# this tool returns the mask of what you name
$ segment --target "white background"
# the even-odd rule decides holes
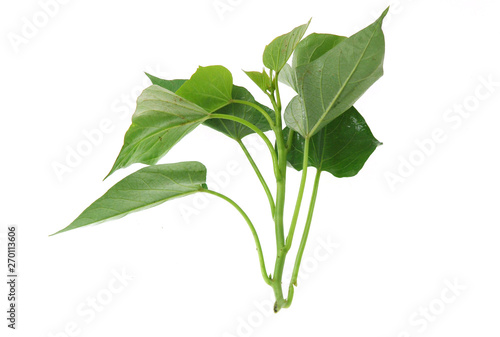
[[[268,312],[272,291],[261,278],[252,237],[240,215],[222,200],[180,199],[122,219],[52,237],[48,235],[66,226],[87,206],[120,179],[141,167],[137,164],[102,181],[118,154],[139,91],[148,85],[143,70],[165,78],[187,78],[201,65],[221,64],[232,70],[235,82],[252,90],[258,99],[268,104],[241,70],[260,70],[262,50],[272,39],[313,18],[309,31],[350,35],[373,21],[390,2],[386,1],[262,1],[258,0],[136,1],[63,1],[45,23],[39,1],[2,1],[0,10],[1,44],[0,221],[2,236],[1,256],[5,256],[5,232],[8,224],[19,225],[19,295],[18,330],[1,336],[249,336],[294,335],[343,336],[498,336],[500,308],[499,233],[498,199],[500,162],[498,152],[498,135],[500,95],[499,2],[487,0],[461,1],[396,0],[385,23],[386,47],[385,75],[356,105],[384,146],[378,148],[357,177],[343,180],[324,175],[305,257],[306,261],[292,307],[275,315]],[[208,167],[211,184],[240,203],[251,216],[261,236],[269,271],[274,267],[274,231],[265,196],[236,143],[203,126],[182,140],[161,162],[199,160]],[[86,133],[95,133],[103,122],[111,126],[68,172],[57,174],[53,166],[68,165],[68,153],[86,148]],[[250,136],[247,141],[268,180],[272,178],[267,150]],[[15,48],[10,39],[35,17],[40,27]],[[7,290],[3,281],[0,296],[2,331],[6,331]],[[299,175],[290,170],[288,207],[294,202]],[[119,282],[115,274],[124,272],[134,278]],[[87,305],[90,298],[97,298],[99,312]],[[447,290],[451,282],[461,285],[454,292]],[[427,155],[417,146],[426,139]],[[441,132],[440,144],[428,139]],[[284,88],[285,99],[293,94]],[[484,81],[497,83],[485,88]]]

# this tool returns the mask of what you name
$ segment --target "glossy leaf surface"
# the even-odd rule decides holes
[[[55,234],[81,227],[123,217],[128,214],[156,206],[168,200],[192,194],[201,190],[206,182],[206,169],[204,165],[198,162],[184,162],[172,164],[165,164],[145,167],[121,180],[87,208],[67,227]]]
[[[350,109],[323,128],[310,139],[309,158],[309,165],[314,167],[321,171],[326,171],[339,178],[346,177],[351,177],[357,174],[361,169],[374,150],[381,144],[373,135],[365,120],[353,106]],[[295,132],[293,135],[292,147],[287,158],[288,162],[297,170],[302,170],[305,139],[299,134]],[[288,131],[285,130],[284,135],[288,138]]]
[[[381,28],[382,22],[388,10],[386,10],[379,19],[371,25],[347,39],[341,42],[313,62],[297,67],[297,82],[300,96],[303,100],[303,111],[296,109],[292,110],[300,115],[292,115],[285,113],[285,120],[287,125],[305,137],[309,137],[313,135],[352,106],[357,100],[383,73],[383,63],[385,46],[383,33]]]

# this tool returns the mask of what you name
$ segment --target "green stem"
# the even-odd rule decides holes
[[[309,146],[310,138],[305,138],[304,150],[302,172],[302,176],[299,189],[294,212],[286,241],[285,251],[288,252],[291,247],[296,226],[300,210],[304,192],[305,185],[307,177],[307,170],[309,162]]]
[[[266,144],[270,152],[273,162],[274,171],[276,176],[279,176],[279,172],[278,159],[276,152],[273,145],[268,138],[258,127],[242,118],[231,115],[221,114],[211,114],[209,118],[213,118],[224,119],[234,121],[248,127],[262,138]]]
[[[268,198],[272,214],[276,213],[275,212],[275,203],[273,197],[267,184],[259,169],[248,150],[245,146],[241,140],[237,140],[238,143],[242,149],[248,159],[263,187]]]
[[[287,146],[287,152],[290,151],[290,150],[292,146],[294,134],[294,130],[290,128],[289,131],[287,142],[286,148]]]
[[[252,233],[257,249],[260,264],[261,272],[265,282],[269,285],[272,285],[272,282],[267,273],[265,265],[265,262],[259,238],[255,228],[253,224],[245,212],[241,208],[238,204],[236,204],[233,200],[226,196],[217,192],[210,190],[204,189],[200,191],[202,191],[216,196],[223,199],[232,205],[243,217],[247,223]]]
[[[310,203],[304,231],[302,237],[299,248],[296,258],[288,293],[287,299],[285,307],[289,307],[292,303],[294,292],[294,286],[297,286],[297,280],[300,266],[302,258],[308,237],[313,216],[314,209],[316,201],[318,190],[321,172],[319,169],[316,174]]]
[[[273,129],[274,131],[275,125],[275,124],[271,117],[269,115],[263,108],[256,104],[255,103],[243,100],[236,100],[234,99],[230,101],[233,103],[234,103],[246,105],[251,107],[257,110],[258,111],[265,117],[269,124],[272,130]]]
[[[277,252],[272,285],[276,299],[276,302],[274,307],[274,311],[277,312],[286,304],[286,300],[284,299],[282,289],[282,278],[286,256],[284,232],[284,214],[286,185],[286,167],[287,169],[286,152],[281,127],[277,133],[277,145],[281,176],[277,181],[276,210],[274,219],[275,221],[276,243]]]
[[[278,82],[279,72],[277,72],[275,77],[274,80],[274,85],[276,97],[276,101],[278,109],[281,111],[282,107],[281,105],[281,101],[279,89]]]
[[[275,78],[271,77],[273,81],[273,87],[269,96],[275,110],[276,120],[276,147],[278,155],[279,171],[280,175],[277,179],[276,208],[274,219],[275,221],[276,243],[277,252],[272,284],[276,300],[274,311],[277,312],[286,305],[286,301],[283,296],[282,285],[282,279],[284,266],[286,257],[284,231],[284,214],[286,186],[287,153],[282,130],[282,125],[281,104],[279,101],[279,93],[276,79],[279,73],[276,73]],[[275,94],[278,94],[278,103],[275,98]]]

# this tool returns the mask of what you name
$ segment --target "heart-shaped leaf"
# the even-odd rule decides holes
[[[232,103],[213,112],[217,114],[228,114],[242,118],[255,125],[264,132],[271,129],[265,117],[260,112],[249,106],[238,103]],[[255,133],[251,129],[239,123],[233,121],[221,119],[208,119],[203,124],[225,134],[231,138],[239,140],[250,134]],[[232,99],[247,101],[256,104],[265,110],[274,121],[275,116],[274,111],[256,101],[249,91],[245,88],[233,85],[232,94]],[[179,84],[181,85],[187,80],[166,80],[158,78],[148,74],[153,83],[170,90],[169,88],[175,89],[175,86]],[[263,74],[255,72],[247,72],[247,74],[252,73]],[[268,80],[270,78],[263,72],[267,76]]]
[[[353,106],[351,108],[319,131],[310,139],[309,152],[309,165],[314,167],[321,171],[326,171],[339,178],[346,177],[351,177],[357,174],[361,169],[374,150],[381,144],[373,135],[365,120]],[[293,134],[292,146],[287,157],[288,162],[297,170],[302,170],[305,139],[298,133]],[[285,128],[284,136],[288,138],[288,130]]]
[[[228,104],[232,97],[231,93],[233,85],[233,81],[231,73],[224,66],[210,66],[206,67],[199,67],[189,80],[184,83],[176,92],[176,94],[203,108],[208,112],[212,112]]]
[[[152,85],[143,91],[137,101],[137,107],[132,119],[132,124],[126,133],[123,146],[108,176],[118,169],[123,168],[135,163],[141,163],[150,165],[155,164],[181,139],[208,118],[209,113],[203,109],[170,91],[157,85]]]
[[[266,67],[275,71],[278,72],[282,69],[292,54],[297,45],[300,41],[304,35],[310,23],[310,20],[308,23],[295,28],[290,32],[286,34],[280,36],[274,39],[270,44],[266,46],[263,56],[263,62]]]
[[[189,195],[202,190],[206,181],[206,169],[204,165],[198,162],[183,162],[179,163],[149,166],[131,174],[117,183],[87,208],[68,226],[55,234],[81,227],[123,217],[128,214],[156,206],[168,200]]]
[[[271,130],[271,128],[268,122],[261,112],[250,106],[239,103],[232,103],[218,110],[213,113],[220,114],[227,114],[239,117],[255,125],[263,132]],[[238,122],[222,119],[208,119],[203,123],[206,125],[218,131],[219,131],[236,140],[240,140],[247,135],[254,133],[254,131]],[[248,90],[242,87],[237,86],[233,86],[232,95],[233,95],[233,99],[247,101],[256,104],[266,111],[273,120],[275,118],[274,111],[263,105],[257,102]]]
[[[385,46],[383,33],[381,28],[382,22],[388,11],[388,8],[377,21],[366,28],[338,44],[313,62],[297,67],[297,82],[300,95],[303,101],[303,110],[292,110],[301,115],[292,116],[285,114],[285,120],[288,126],[300,133],[305,137],[309,137],[313,135],[352,106],[357,100],[383,73],[383,63]],[[300,125],[289,125],[287,121],[297,121]]]

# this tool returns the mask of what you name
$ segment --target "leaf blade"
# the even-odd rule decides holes
[[[320,57],[340,43],[346,39],[347,37],[330,34],[324,34],[312,33],[298,43],[294,52],[292,62],[292,68],[296,68],[303,65],[310,63],[314,61]]]
[[[258,127],[261,131],[265,132],[271,130],[271,128],[268,122],[261,112],[250,106],[238,103],[231,103],[228,105],[223,107],[215,112],[218,114],[227,114],[242,118]],[[203,124],[223,133],[233,139],[238,141],[250,134],[254,133],[254,131],[238,122],[222,119],[208,119]],[[256,104],[266,111],[273,120],[275,118],[274,111],[256,101],[249,91],[243,87],[234,85],[232,93],[234,100],[241,100],[250,102]]]
[[[124,168],[136,163],[141,163],[149,165],[155,164],[181,139],[208,118],[209,114],[203,109],[168,90],[156,85],[152,85],[144,90],[137,100],[137,107],[132,119],[132,123],[125,135],[122,148],[112,168],[107,177],[120,168]]]
[[[147,77],[151,80],[152,84],[157,85],[163,88],[173,92],[175,93],[187,80],[183,79],[165,80],[152,75],[146,72]]]
[[[228,104],[231,99],[231,94],[233,83],[232,75],[229,70],[222,66],[208,66],[206,67],[199,67],[189,80],[184,83],[176,92],[176,94],[203,108],[210,113]]]
[[[275,71],[278,72],[281,70],[292,54],[297,45],[300,41],[305,33],[309,25],[311,20],[309,22],[303,25],[297,27],[288,33],[277,37],[269,44],[265,48],[263,56],[263,62],[266,67]]]
[[[364,92],[383,75],[383,62],[385,51],[384,36],[381,27],[383,19],[387,13],[388,9],[373,24],[341,42],[313,62],[298,67],[296,71],[299,93],[304,102],[304,115],[295,117],[296,121],[300,119],[304,122],[302,136],[307,137],[312,135],[351,107]]]
[[[270,79],[268,74],[263,70],[262,72],[250,71],[244,71],[247,76],[265,93],[271,88],[271,79]]]
[[[359,112],[353,107],[339,117],[331,122],[317,133],[311,137],[310,141],[309,160],[309,165],[314,167],[321,171],[326,171],[339,178],[355,176],[362,168],[370,156],[381,143],[375,138],[366,122]],[[300,134],[296,133],[293,135],[292,146],[287,157],[288,162],[297,170],[302,170],[303,160],[304,144],[305,140]],[[288,132],[283,133],[288,137]]]
[[[206,181],[206,169],[204,165],[198,162],[183,162],[172,164],[165,164],[146,167],[129,175],[110,188],[107,192],[88,207],[69,225],[53,235],[89,225],[117,219],[132,213],[156,206],[169,200],[195,193],[203,189]]]
[[[283,67],[279,74],[278,78],[279,82],[280,82],[290,87],[297,93],[298,93],[296,74],[294,69],[287,63],[283,66]]]

